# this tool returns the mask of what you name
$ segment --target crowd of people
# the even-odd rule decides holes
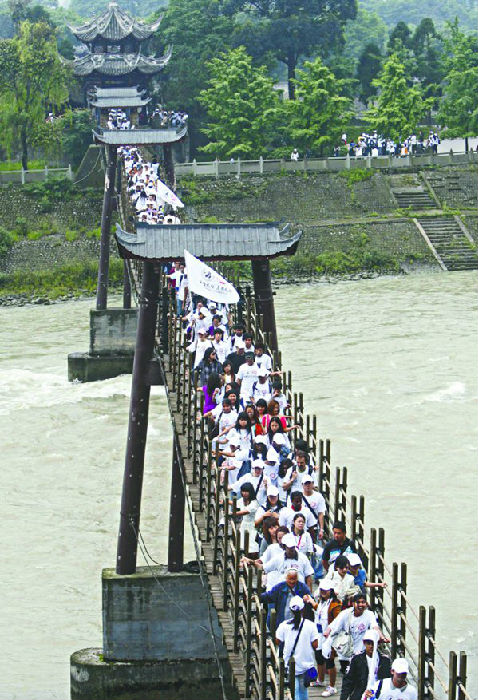
[[[135,147],[122,146],[119,150],[119,155],[123,159],[124,167],[127,178],[127,191],[139,222],[152,225],[169,224],[179,224],[180,220],[174,210],[182,204],[160,178],[160,167],[157,160],[148,161],[144,160],[139,149]]]
[[[188,120],[188,115],[185,111],[167,110],[159,106],[155,108],[150,117],[150,125],[156,128],[174,128],[179,129],[186,125]]]
[[[295,660],[295,700],[306,700],[310,684],[323,686],[322,697],[338,696],[336,658],[343,676],[340,700],[360,700],[375,697],[385,700],[417,700],[416,690],[408,681],[409,666],[403,657],[392,661],[378,647],[388,642],[367,602],[367,591],[373,587],[386,587],[384,582],[368,582],[365,568],[354,543],[347,535],[345,521],[334,521],[328,538],[325,529],[326,502],[319,490],[318,468],[309,445],[297,436],[282,382],[282,373],[274,368],[272,358],[241,322],[233,322],[229,307],[189,294],[187,271],[179,261],[167,270],[169,282],[176,296],[176,311],[189,341],[187,349],[192,355],[193,380],[203,396],[202,418],[206,423],[222,485],[229,492],[241,534],[242,566],[262,569],[265,588],[260,597],[268,609],[268,625],[273,608],[275,612],[275,639],[287,665],[292,655]]]
[[[427,152],[437,153],[438,145],[440,142],[437,132],[430,131],[427,138],[421,131],[419,134],[413,133],[407,136],[405,139],[397,141],[379,134],[375,131],[371,133],[364,132],[355,140],[348,142],[346,133],[342,133],[342,146],[346,148],[350,156],[358,157],[365,156],[371,156],[373,157],[391,155],[398,156],[405,156],[409,154],[415,155]],[[340,146],[336,145],[334,149],[334,156],[339,156],[341,152]]]
[[[113,130],[117,129],[121,130],[132,129],[135,127],[131,123],[130,119],[127,115],[123,110],[119,108],[115,108],[110,110],[108,114],[108,119],[106,125],[108,129]]]

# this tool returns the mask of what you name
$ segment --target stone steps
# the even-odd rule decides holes
[[[467,236],[458,223],[453,217],[423,217],[417,219],[419,226],[424,231],[429,242],[433,247],[438,257],[442,262],[446,269],[450,271],[457,271],[478,269],[478,256],[476,247],[470,241]]]
[[[406,208],[411,207],[418,210],[423,209],[436,208],[436,204],[427,191],[418,189],[407,191],[392,191],[397,203],[400,208]]]

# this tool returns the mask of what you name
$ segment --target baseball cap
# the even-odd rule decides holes
[[[278,496],[279,494],[279,489],[275,486],[272,484],[268,486],[267,491],[267,496]]]
[[[302,479],[302,483],[314,483],[314,480],[312,476],[311,475],[307,475]]]
[[[352,567],[363,564],[359,556],[355,553],[349,553],[346,555],[350,565]]]
[[[258,376],[261,377],[268,376],[269,374],[268,370],[264,367],[260,367],[258,371]]]
[[[256,435],[253,439],[254,443],[265,444],[267,444],[267,436],[265,435]]]
[[[272,447],[268,449],[266,457],[266,461],[269,462],[276,464],[279,462],[279,456],[275,449]]]
[[[331,579],[322,579],[319,584],[319,589],[325,591],[334,589],[334,585]]]
[[[241,338],[236,338],[234,345],[235,350],[240,349],[244,349],[245,347],[245,345]]]
[[[365,633],[363,637],[363,641],[371,641],[375,643],[377,640],[377,635],[375,631],[370,629],[365,632]]]
[[[282,543],[285,547],[294,548],[296,547],[296,543],[295,536],[291,533],[286,533],[282,539]]]
[[[279,433],[274,434],[271,441],[277,445],[284,445],[285,443],[285,437],[282,433],[278,432]]]
[[[304,606],[304,602],[302,598],[299,596],[293,596],[291,599],[289,606],[291,610],[295,611],[299,611],[303,610]]]
[[[254,359],[255,357],[254,353],[250,351],[247,351],[245,354],[245,358],[248,359]],[[245,348],[245,343],[244,346]]]
[[[400,674],[403,673],[408,673],[409,671],[409,666],[407,661],[405,658],[399,657],[394,660],[391,667],[392,670]]]
[[[264,465],[263,460],[257,459],[256,459],[252,461],[252,468],[258,468],[263,469],[264,467]]]

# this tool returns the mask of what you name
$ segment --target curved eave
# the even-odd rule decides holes
[[[83,77],[95,73],[102,75],[124,75],[132,73],[136,70],[145,75],[153,75],[159,72],[166,66],[170,59],[172,54],[172,50],[169,46],[166,54],[159,58],[147,56],[140,54],[92,54],[91,52],[80,58],[75,58],[71,64],[74,74],[79,77]]]
[[[93,130],[93,134],[95,141],[109,145],[115,145],[119,146],[128,145],[163,144],[175,143],[183,139],[187,134],[188,129],[186,125],[185,127],[178,131],[171,129],[141,129],[119,130],[106,130],[99,132]]]
[[[120,256],[127,259],[147,260],[159,263],[183,259],[184,248],[203,261],[223,260],[245,260],[270,259],[281,256],[295,254],[302,234],[302,230],[289,238],[282,238],[283,233],[289,230],[288,224],[279,232],[276,224],[258,224],[254,225],[242,224],[233,225],[227,224],[205,225],[172,225],[152,226],[145,224],[137,224],[137,234],[126,233],[117,223],[116,239]],[[263,241],[265,233],[279,234],[278,240]],[[220,240],[219,234],[222,228],[227,235]],[[260,241],[262,248],[258,253],[257,246]],[[230,232],[235,232],[236,236],[230,236]]]
[[[120,10],[114,11],[111,8],[103,14],[78,27],[68,25],[68,27],[78,40],[84,43],[89,43],[98,38],[100,38],[110,41],[121,41],[131,37],[137,40],[142,41],[149,39],[158,29],[164,16],[162,14],[154,24],[148,25],[141,21],[133,18],[127,13]]]
[[[147,104],[151,101],[151,97],[143,99],[144,98],[123,98],[119,97],[115,99],[111,98],[106,99],[106,98],[89,99],[88,102],[91,107],[97,107],[105,109],[119,107],[141,107]]]

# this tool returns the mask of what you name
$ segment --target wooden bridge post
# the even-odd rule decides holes
[[[426,692],[425,679],[426,681],[426,669],[425,671],[426,663],[425,653],[426,633],[426,609],[422,604],[419,608],[419,618],[418,641],[418,680],[417,684],[418,700],[425,700]]]
[[[251,672],[252,650],[252,629],[253,583],[253,568],[250,564],[247,568],[247,584],[246,607],[246,626],[245,633],[246,639],[245,662],[246,688],[246,697],[249,697],[251,693]]]
[[[117,160],[117,146],[106,146],[107,158],[107,167],[105,175],[105,184],[101,224],[100,253],[97,284],[97,297],[96,306],[98,310],[103,310],[107,308],[109,269],[110,231],[111,225],[112,203],[115,188],[115,184]]]
[[[239,624],[240,602],[240,571],[241,549],[241,535],[239,525],[240,524],[236,523],[235,535],[234,558],[234,605],[233,609],[234,631],[234,652],[237,653],[239,649]]]
[[[136,570],[136,556],[139,527],[145,450],[147,436],[150,388],[147,378],[148,365],[153,355],[157,312],[158,288],[158,276],[154,269],[153,263],[144,261],[139,309],[135,352],[133,366],[128,433],[122,494],[120,522],[117,549],[117,573],[121,575],[133,574]]]
[[[278,700],[284,700],[285,694],[285,666],[283,656],[279,660],[279,696]]]
[[[434,641],[436,637],[435,608],[429,605],[428,612],[427,646],[427,656],[428,669],[427,671],[428,685],[431,691],[429,694],[433,699],[434,695],[434,684],[435,676],[434,672],[435,658],[435,648]]]
[[[450,651],[449,658],[449,673],[448,696],[448,700],[457,700],[457,675],[458,677],[457,668],[457,655],[454,651]]]
[[[131,286],[129,272],[129,267],[125,259],[123,262],[123,309],[131,309]]]
[[[184,557],[184,525],[185,495],[184,486],[181,473],[182,466],[179,453],[179,448],[176,435],[173,436],[173,447],[172,470],[170,502],[169,527],[168,554],[168,571],[173,572],[181,571],[183,567]]]
[[[465,695],[464,690],[466,686],[467,674],[467,657],[465,652],[461,651],[459,659],[458,680],[457,678],[458,686],[458,700],[465,700]]]
[[[270,265],[268,258],[261,258],[259,259],[253,259],[251,263],[253,278],[255,298],[256,312],[263,315],[263,330],[271,333],[271,351],[279,351],[278,344],[272,287]]]
[[[260,612],[260,688],[260,700],[267,700],[267,609],[263,605]]]

